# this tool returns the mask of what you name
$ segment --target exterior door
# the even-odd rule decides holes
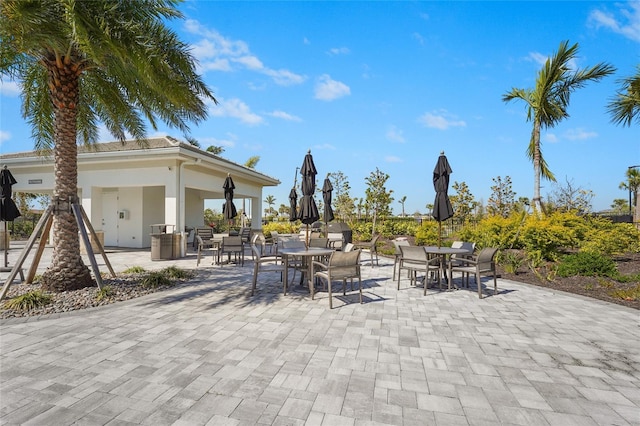
[[[109,191],[103,191],[102,202],[102,229],[104,232],[104,246],[119,246],[118,210],[118,194],[117,190]]]

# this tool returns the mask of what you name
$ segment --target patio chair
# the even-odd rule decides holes
[[[356,248],[361,249],[365,249],[369,250],[370,256],[371,266],[373,266],[373,260],[375,255],[376,266],[377,264],[379,267],[378,258],[377,243],[380,235],[377,234],[372,237],[371,241],[367,242],[363,242],[355,243]]]
[[[362,288],[360,266],[360,256],[361,250],[355,250],[350,252],[338,251],[334,251],[331,255],[327,264],[315,261],[313,263],[314,271],[314,278],[325,280],[328,288],[329,302],[329,306],[332,310],[332,281],[342,281],[343,291],[343,295],[346,295],[346,281],[350,279],[351,289],[353,292],[353,279],[358,278],[359,301],[362,305]],[[311,293],[313,298],[314,292]]]
[[[281,255],[275,254],[267,254],[263,251],[265,246],[261,243],[258,233],[254,236],[257,237],[251,245],[252,254],[254,259],[254,267],[252,284],[251,295],[254,295],[256,287],[258,274],[262,272],[280,272],[280,280],[283,281],[284,263]],[[283,282],[283,291],[287,291],[285,287],[286,283]]]
[[[392,241],[394,245],[395,250],[394,255],[394,262],[392,280],[395,280],[396,274],[397,265],[399,264],[402,254],[400,247],[401,245],[408,246],[410,245],[409,241],[405,238],[402,239],[398,238]]]
[[[497,294],[497,283],[495,259],[498,249],[496,248],[483,248],[477,255],[469,258],[459,259],[465,263],[459,266],[451,266],[451,272],[461,272],[463,280],[466,278],[466,287],[469,287],[469,275],[474,274],[478,292],[479,298],[482,298],[482,292],[481,275],[490,273],[493,277],[494,287],[494,295]]]
[[[328,246],[328,238],[314,237],[316,238],[310,238],[309,243],[309,247],[314,247],[327,248]]]
[[[424,276],[422,280],[424,285],[424,295],[426,295],[429,278],[429,273],[435,273],[437,276],[440,289],[441,289],[440,270],[440,257],[430,257],[422,246],[399,245],[401,255],[399,260],[398,269],[397,288],[400,289],[400,282],[403,269],[409,272],[410,285],[417,285],[417,278],[419,273],[423,272]]]
[[[211,251],[212,255],[212,263],[214,263],[217,258],[218,254],[218,250],[219,246],[213,242],[211,238],[210,238],[205,241],[200,235],[195,235],[194,239],[195,239],[197,246],[197,262],[196,266],[199,266],[201,259],[206,251]]]
[[[198,241],[197,237],[200,236],[202,240],[206,241],[211,239],[213,236],[213,229],[210,227],[196,227],[194,231],[193,249],[197,248]]]
[[[222,239],[222,244],[220,248],[220,255],[223,256],[226,254],[228,258],[228,263],[231,263],[231,255],[233,254],[237,265],[239,259],[242,267],[244,264],[244,246],[241,238],[238,234],[238,236],[224,236]]]
[[[288,265],[289,268],[293,269],[294,273],[293,274],[292,281],[295,282],[296,271],[301,271],[301,283],[306,272],[306,265],[301,257],[289,256]],[[296,238],[280,238],[278,244],[280,248],[302,248],[302,249],[306,248],[305,242]]]
[[[453,241],[451,248],[457,248],[466,249],[468,252],[468,254],[451,254],[450,261],[452,266],[463,266],[464,259],[473,256],[475,248],[476,243],[457,241]]]

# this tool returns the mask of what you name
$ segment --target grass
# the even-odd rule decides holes
[[[6,309],[10,309],[20,311],[27,311],[48,305],[52,302],[53,297],[39,290],[35,290],[21,295],[6,301],[4,305]]]

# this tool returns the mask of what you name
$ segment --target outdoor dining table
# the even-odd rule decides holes
[[[313,283],[313,258],[316,257],[329,256],[335,251],[329,248],[315,247],[302,247],[300,248],[282,248],[277,252],[282,255],[284,263],[284,273],[283,280],[284,294],[286,295],[288,283],[288,263],[290,257],[300,257],[304,259],[306,258],[307,266],[307,279],[310,292],[313,298],[315,289]]]
[[[214,234],[212,238],[209,239],[209,241],[215,254],[214,253],[213,262],[214,264],[219,265],[220,263],[220,252],[223,240],[223,237],[229,236],[229,234],[224,233],[226,234]]]
[[[432,246],[424,246],[425,251],[429,254],[436,255],[441,257],[440,264],[440,280],[445,276],[445,281],[448,285],[448,290],[451,290],[452,278],[451,264],[448,260],[452,254],[472,254],[467,249],[459,248],[444,247]],[[445,265],[447,265],[449,273],[448,276],[448,280],[445,269]]]

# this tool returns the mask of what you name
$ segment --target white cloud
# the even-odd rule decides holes
[[[11,139],[11,133],[9,132],[4,131],[0,130],[0,143],[7,141]]]
[[[466,122],[462,120],[457,120],[456,117],[452,116],[445,111],[442,111],[436,114],[432,113],[426,113],[420,117],[419,117],[418,121],[422,123],[425,127],[434,128],[441,130],[446,130],[452,127],[466,127]]]
[[[335,146],[331,145],[332,144],[324,143],[326,144],[316,145],[315,144],[314,149],[321,150],[334,150],[336,149]]]
[[[215,146],[230,147],[230,148],[235,146],[236,142],[235,143],[236,136],[232,134],[227,134],[229,137],[229,139],[220,139],[212,137],[202,138],[197,138],[201,146],[201,148],[206,150],[210,146]]]
[[[617,14],[601,10],[594,10],[589,17],[589,22],[598,28],[603,27],[639,43],[640,41],[640,2],[636,1],[631,1],[627,3],[629,9],[625,8],[621,3],[615,3],[618,8]]]
[[[321,100],[327,101],[331,101],[340,98],[344,96],[350,95],[350,88],[343,83],[332,79],[329,75],[325,74],[320,76],[316,85],[315,90],[315,98]]]
[[[403,143],[405,142],[405,138],[404,138],[402,130],[396,128],[396,126],[391,126],[386,133],[386,136],[387,140],[394,142]]]
[[[260,116],[252,112],[247,104],[236,98],[233,98],[228,100],[219,99],[219,105],[211,105],[210,112],[212,116],[221,117],[229,117],[236,118],[246,124],[253,125],[258,125],[263,123],[264,119]]]
[[[576,128],[574,129],[570,129],[566,131],[563,135],[566,139],[574,141],[577,140],[583,140],[595,138],[599,135],[593,131],[588,131],[582,128]]]
[[[386,162],[393,163],[398,163],[403,162],[401,161],[403,160],[396,156],[386,156],[385,159]]]
[[[340,55],[345,55],[350,53],[350,49],[346,47],[342,47],[338,48],[332,48],[326,53],[333,56]]]
[[[528,56],[526,58],[527,60],[532,61],[540,65],[544,65],[546,62],[548,58],[549,57],[538,52],[530,52]]]
[[[558,137],[554,134],[550,133],[546,133],[544,136],[544,141],[550,143],[557,143],[558,141]]]
[[[271,116],[282,119],[288,121],[294,121],[298,122],[302,121],[302,119],[298,117],[285,112],[280,110],[276,110],[268,114]]]
[[[276,84],[285,86],[290,85],[300,84],[306,80],[306,76],[300,75],[285,69],[276,70],[268,67],[256,56],[252,54],[247,43],[243,41],[228,39],[216,31],[205,27],[195,20],[186,20],[185,25],[185,30],[192,34],[203,37],[202,39],[192,45],[191,52],[199,63],[198,70],[203,72],[210,71],[219,71],[228,72],[240,70],[246,70],[259,73],[270,77]]]
[[[0,94],[4,96],[15,97],[19,96],[21,92],[21,88],[19,84],[15,82],[11,81],[7,81],[0,79]]]
[[[412,35],[413,38],[417,40],[420,45],[424,45],[424,39],[422,35],[417,32],[414,32]]]

